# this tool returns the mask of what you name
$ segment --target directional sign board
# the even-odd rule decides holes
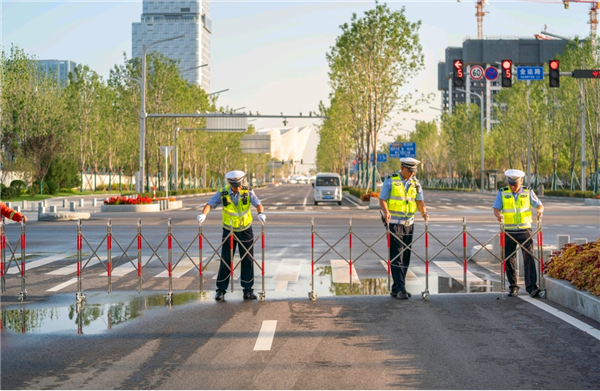
[[[470,71],[470,75],[471,79],[475,80],[479,80],[483,78],[484,76],[484,71],[482,67],[478,65],[473,65],[475,66],[471,66]]]
[[[377,157],[377,163],[383,163],[387,162],[387,154],[379,154],[378,152]],[[373,153],[371,153],[370,157],[371,163],[373,160]]]
[[[485,76],[487,80],[492,81],[496,80],[498,77],[498,72],[497,68],[493,67],[489,67],[485,69]]]
[[[400,142],[390,143],[390,158],[403,158],[407,157],[416,158],[416,143],[412,142],[408,142],[404,143]]]
[[[544,80],[544,70],[542,66],[526,66],[524,67],[517,67],[517,80]]]

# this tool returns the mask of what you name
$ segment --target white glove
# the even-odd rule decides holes
[[[263,223],[265,223],[266,219],[266,215],[263,213],[259,213],[258,215],[258,219]]]
[[[197,220],[199,224],[202,224],[204,221],[206,217],[206,215],[205,214],[201,214],[197,216]]]

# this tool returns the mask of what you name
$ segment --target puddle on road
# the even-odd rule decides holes
[[[136,297],[117,303],[87,303],[83,306],[72,305],[47,308],[26,308],[1,310],[1,330],[23,334],[31,333],[38,334],[59,333],[96,334],[104,332],[140,316],[144,310],[154,307],[165,307],[164,295],[157,294],[144,297]],[[174,294],[172,305],[176,306],[204,299],[207,295],[207,291],[202,295],[198,292],[184,292]],[[90,293],[87,300],[91,300]]]

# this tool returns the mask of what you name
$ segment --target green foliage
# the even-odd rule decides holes
[[[8,200],[16,198],[20,196],[20,187],[12,187],[14,186],[6,187],[6,186],[2,184],[1,188],[0,197],[3,200]]]
[[[50,166],[44,181],[53,181],[58,184],[59,188],[73,188],[81,186],[81,179],[76,162],[65,158],[60,157],[53,160]]]
[[[26,183],[24,181],[20,180],[14,180],[10,182],[10,187],[13,187],[23,189],[27,187]]]
[[[593,198],[594,196],[594,192],[589,190],[585,192],[583,192],[579,190],[574,191],[566,190],[545,190],[544,193],[545,196],[557,196],[564,197],[587,198]]]
[[[44,194],[48,194],[55,195],[57,194],[60,188],[59,184],[56,181],[52,180],[48,180],[44,181]]]

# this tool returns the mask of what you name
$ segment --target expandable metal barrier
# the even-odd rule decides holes
[[[83,234],[81,219],[77,223],[77,282],[76,303],[83,304],[86,299],[82,284],[82,273],[93,258],[97,258],[107,272],[108,282],[108,292],[112,292],[112,271],[125,259],[136,268],[138,277],[138,293],[142,291],[143,282],[142,275],[143,270],[155,256],[168,271],[169,283],[169,290],[165,298],[167,304],[171,304],[173,299],[172,278],[172,270],[186,257],[190,260],[198,271],[200,293],[204,292],[203,281],[203,271],[216,256],[230,271],[231,292],[234,291],[234,270],[240,266],[241,259],[248,255],[261,270],[262,292],[258,294],[262,302],[265,298],[265,243],[264,222],[258,235],[247,249],[241,241],[237,242],[244,253],[234,265],[234,232],[231,224],[229,234],[220,243],[216,249],[202,232],[202,224],[198,224],[198,233],[185,249],[172,232],[171,218],[168,218],[167,234],[155,248],[142,233],[142,221],[138,220],[136,236],[125,247],[113,236],[111,218],[107,223],[107,233],[98,245],[94,248]],[[424,300],[429,300],[429,263],[446,250],[463,263],[463,285],[466,290],[468,262],[480,252],[484,250],[501,263],[501,291],[505,292],[506,274],[506,260],[521,250],[531,255],[536,265],[541,298],[546,298],[546,289],[544,281],[541,277],[544,272],[542,219],[538,219],[536,230],[532,232],[531,241],[536,237],[537,247],[537,256],[518,243],[514,252],[506,256],[505,251],[506,237],[514,239],[510,232],[505,230],[504,224],[500,223],[500,231],[483,244],[467,230],[466,218],[463,217],[463,230],[449,242],[445,244],[430,231],[428,221],[425,222],[425,230],[408,245],[386,225],[386,230],[371,244],[366,243],[352,228],[352,219],[349,220],[349,230],[338,240],[332,244],[326,241],[315,229],[314,217],[311,221],[311,290],[308,294],[309,300],[316,301],[318,296],[315,292],[314,272],[315,266],[327,254],[332,250],[349,264],[349,283],[352,288],[352,268],[360,258],[370,251],[382,259],[387,259],[387,269],[388,289],[391,289],[391,264],[406,251],[410,252],[425,264],[425,290],[421,293]],[[1,256],[0,269],[1,291],[6,291],[6,273],[14,261],[21,278],[21,291],[17,297],[19,301],[25,300],[27,294],[25,277],[26,263],[26,235],[25,224],[21,223],[20,236],[12,246],[6,237],[4,217],[2,218],[0,233]],[[404,246],[395,258],[390,259],[390,241],[393,236]],[[349,241],[349,258],[344,257],[334,247],[347,237]],[[352,245],[353,238],[358,239],[367,248],[353,260]],[[373,248],[384,236],[387,237],[387,257],[383,257]],[[482,247],[472,255],[467,258],[467,240],[469,236]],[[315,260],[315,235],[329,248]],[[429,236],[443,246],[433,257],[429,258]],[[501,253],[500,258],[486,247],[499,235]],[[461,257],[449,248],[461,235],[463,240],[463,253]],[[424,236],[425,259],[412,250],[418,240]],[[204,265],[202,261],[204,241],[214,250],[212,255]],[[230,261],[228,265],[220,254],[220,250],[228,241],[230,249]],[[250,251],[261,240],[261,259],[260,264]],[[179,247],[183,253],[173,265],[173,240]],[[198,245],[199,263],[195,262],[189,251],[197,240]],[[145,263],[141,260],[144,241],[152,254]],[[106,263],[99,257],[98,252],[106,241],[107,254]],[[158,253],[166,241],[168,250],[166,263]],[[137,262],[129,256],[128,251],[137,242]],[[113,264],[113,241],[120,250],[120,256]],[[83,249],[83,242],[93,253],[84,260]],[[16,259],[19,247],[21,251],[20,262]]]

